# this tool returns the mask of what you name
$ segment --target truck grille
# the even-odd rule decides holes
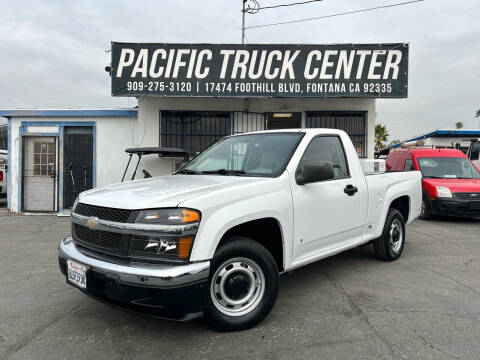
[[[90,230],[89,228],[76,224],[74,224],[75,240],[86,243],[87,247],[90,245],[107,249],[117,250],[121,250],[122,246],[122,235],[118,233],[107,232],[103,231]]]
[[[462,199],[475,200],[479,200],[480,202],[480,193],[466,193],[456,192],[458,193],[454,193],[454,197]]]
[[[79,203],[76,207],[74,211],[77,214],[90,217],[96,217],[99,219],[116,222],[123,223],[127,222],[131,213],[131,210],[117,209],[109,208],[90,205]]]

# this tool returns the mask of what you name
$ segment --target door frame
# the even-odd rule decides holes
[[[64,168],[65,162],[65,144],[66,128],[79,127],[81,126],[68,124],[62,127],[62,172],[61,176],[62,182],[62,191],[61,198],[62,208],[65,201],[65,176],[69,176],[64,174],[65,166]],[[95,140],[95,126],[86,125],[81,127],[85,128],[87,127],[91,129],[92,141],[92,188],[94,188],[96,184],[95,174],[96,172],[96,168],[95,163],[96,163]],[[60,203],[60,196],[59,201]]]
[[[58,159],[63,159],[63,145],[64,127],[73,126],[87,126],[92,127],[93,133],[93,158],[92,175],[93,189],[97,184],[96,168],[97,166],[97,159],[96,148],[97,150],[96,135],[97,131],[96,126],[96,121],[75,121],[22,121],[19,129],[18,160],[18,168],[21,175],[19,178],[17,199],[18,203],[18,212],[24,212],[23,200],[23,142],[22,140],[23,136],[52,136],[57,137],[57,172],[58,180],[57,178],[56,212],[63,212],[63,161],[59,161]],[[45,131],[46,126],[48,128],[57,128],[55,132]]]
[[[57,133],[27,133],[21,135],[21,139],[20,144],[21,150],[19,159],[20,161],[21,184],[19,194],[21,210],[33,213],[45,213],[54,212],[58,211],[58,205],[59,171],[59,139]],[[25,201],[25,193],[24,189],[25,185],[25,157],[27,153],[25,149],[25,146],[27,143],[26,139],[34,138],[37,137],[49,137],[54,139],[56,153],[55,156],[55,170],[56,172],[54,180],[53,203],[53,211],[43,210],[26,210]]]

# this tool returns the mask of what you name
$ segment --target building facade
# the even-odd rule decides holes
[[[150,124],[146,127],[158,134],[158,145],[163,146],[176,147],[184,149],[191,154],[197,153],[224,136],[254,131],[288,128],[333,128],[345,130],[351,137],[359,156],[364,157],[373,157],[374,145],[374,130],[376,113],[374,99],[290,99],[274,98],[228,99],[194,98],[138,97],[138,124]]]
[[[344,130],[349,134],[360,157],[374,157],[375,98],[407,98],[408,82],[408,44],[376,44],[296,45],[262,44],[237,45],[233,44],[198,44],[112,43],[110,75],[113,96],[135,96],[138,100],[138,112],[139,124],[146,123],[151,124],[150,130],[157,132],[159,145],[183,148],[191,154],[201,151],[215,141],[227,135],[263,130],[295,128],[334,128]]]
[[[232,44],[164,44],[112,43],[111,64],[107,69],[111,78],[112,95],[138,98],[138,109],[82,110],[0,110],[0,116],[8,118],[8,208],[14,212],[60,212],[71,207],[79,192],[120,181],[128,158],[125,149],[135,147],[180,147],[193,156],[225,136],[255,131],[295,128],[331,128],[344,130],[350,137],[360,157],[374,157],[375,98],[406,98],[408,88],[408,44],[279,45],[275,44],[238,45]],[[180,166],[182,159],[151,157],[142,160],[137,179],[145,168],[153,176],[171,173]]]
[[[124,153],[125,148],[141,145],[135,135],[137,116],[137,110],[116,110],[0,110],[0,115],[8,119],[8,162],[7,185],[7,205],[11,212],[61,212],[71,206],[79,192],[95,187],[121,181],[122,169],[129,157]],[[157,139],[151,138],[147,134],[141,140],[145,143],[151,142],[155,144]]]

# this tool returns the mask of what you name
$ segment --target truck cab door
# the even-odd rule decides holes
[[[341,139],[338,135],[321,135],[312,138],[303,155],[298,165],[297,172],[307,163],[317,161],[330,162],[334,170],[334,175],[332,179],[301,185],[298,184],[295,177],[291,179],[294,215],[294,232],[293,261],[301,260],[342,246],[355,241],[361,241],[367,214],[368,203],[366,182],[363,174],[353,173],[349,165]]]

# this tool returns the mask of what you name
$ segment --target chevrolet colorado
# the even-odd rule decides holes
[[[111,185],[81,193],[72,210],[72,236],[61,240],[58,252],[60,268],[68,283],[77,287],[88,295],[108,304],[147,314],[183,320],[205,314],[214,326],[228,331],[250,328],[264,319],[272,309],[277,297],[280,274],[363,244],[372,243],[375,253],[382,260],[391,261],[399,258],[405,245],[405,225],[419,216],[422,200],[421,174],[417,171],[366,175],[351,140],[344,131],[330,129],[299,129],[250,133],[226,137],[209,147],[174,174]]]

